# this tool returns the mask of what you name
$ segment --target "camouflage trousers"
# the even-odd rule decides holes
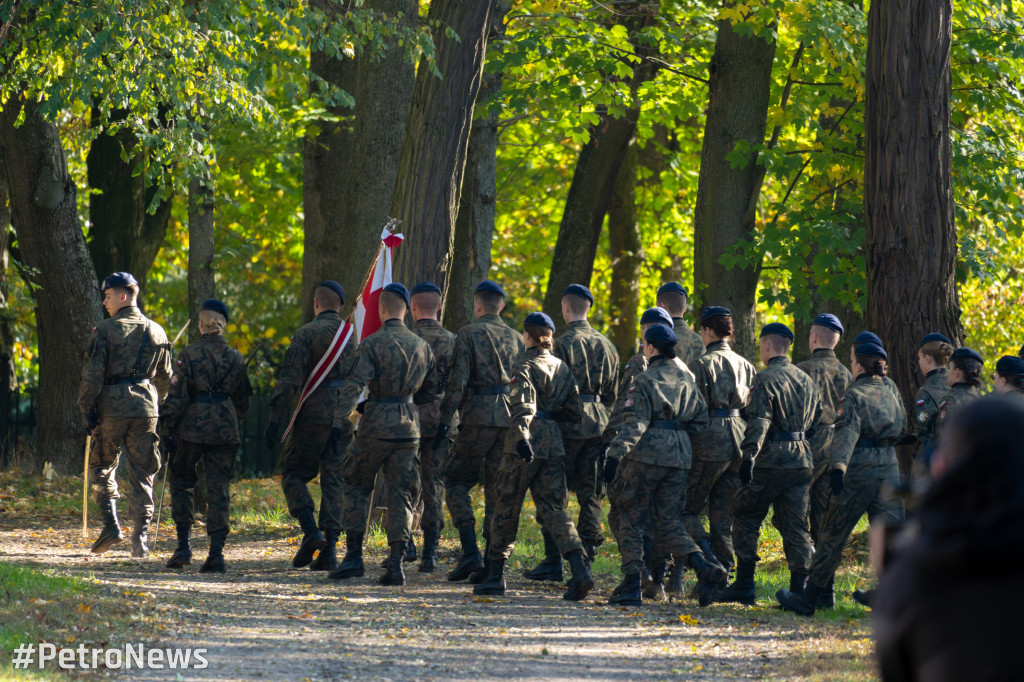
[[[831,459],[826,458],[815,462],[809,494],[809,510],[810,536],[816,548],[817,547],[820,531],[828,504],[830,493],[829,477],[826,473]]]
[[[156,417],[127,417],[105,416],[94,430],[92,436],[92,445],[89,455],[89,468],[92,487],[97,502],[119,498],[116,474],[122,447],[126,454],[130,487],[129,516],[134,521],[150,521],[154,510],[153,486],[154,478],[160,467]]]
[[[484,539],[489,539],[494,510],[494,482],[501,462],[507,427],[464,426],[460,428],[455,440],[453,449],[444,473],[446,501],[453,525],[457,528],[476,522],[469,491],[478,484],[482,469],[484,474],[485,512],[483,532]]]
[[[388,544],[410,541],[414,496],[414,491],[419,475],[419,439],[400,442],[357,436],[344,454],[341,467],[344,484],[344,500],[342,518],[342,527],[346,534],[365,532],[370,502],[377,472],[382,470],[388,512],[386,526]]]
[[[324,424],[303,424],[299,423],[290,435],[281,460],[282,479],[281,483],[290,514],[296,518],[302,509],[315,509],[315,504],[306,485],[319,475],[322,496],[318,519],[319,528],[326,530],[341,530],[343,487],[341,471],[342,457],[352,439],[351,428],[345,429],[337,447],[329,452],[328,443],[331,426]]]
[[[432,438],[421,439],[419,454],[419,472],[418,501],[413,507],[423,506],[420,521],[420,528],[426,533],[433,532],[440,533],[444,527],[444,470],[451,444],[447,438],[439,449],[434,450],[432,446]],[[425,433],[432,433],[434,429],[425,430],[421,429]]]
[[[602,501],[605,492],[601,472],[598,473],[597,450],[603,440],[599,437],[588,439],[564,439],[565,454],[564,467],[568,490],[575,494],[580,507],[576,528],[583,543],[589,547],[598,548],[605,540],[602,528]]]
[[[740,484],[738,473],[739,463],[734,461],[693,460],[691,468],[685,503],[682,510],[682,521],[687,531],[695,541],[708,540],[716,558],[728,571],[734,565],[732,500]],[[700,516],[706,505],[710,532],[706,531]]]
[[[820,586],[826,586],[840,564],[844,547],[862,515],[866,512],[873,523],[877,520],[889,525],[894,525],[903,520],[904,514],[903,502],[891,496],[891,489],[899,483],[899,468],[894,465],[888,478],[865,478],[858,476],[856,470],[848,471],[844,481],[845,486],[842,495],[830,498],[815,546],[815,552],[810,565],[810,581]]]
[[[185,441],[180,442],[168,461],[172,508],[172,516],[176,525],[191,527],[194,523],[194,491],[197,484],[197,464],[202,461],[205,469],[208,510],[206,528],[208,534],[220,531],[229,531],[230,482],[239,445],[206,445]]]
[[[758,561],[757,549],[761,526],[768,514],[769,508],[773,506],[790,572],[806,573],[810,563],[812,552],[811,541],[808,528],[809,489],[813,471],[810,467],[792,469],[770,468],[755,468],[752,482],[747,485],[741,485],[735,495],[733,504],[734,526],[733,540],[737,561],[741,564],[752,564]]]
[[[685,557],[700,550],[681,522],[681,512],[685,499],[689,474],[689,470],[642,463],[627,459],[621,463],[609,488],[609,499],[617,511],[614,532],[618,542],[623,574],[641,573],[644,564],[643,537],[649,528],[655,553],[664,556],[670,555],[685,563]]]
[[[551,535],[563,556],[583,548],[580,538],[565,505],[567,493],[565,472],[561,460],[535,459],[528,464],[515,454],[509,453],[504,455],[497,472],[494,487],[494,511],[488,552],[491,558],[508,558],[512,552],[518,532],[520,516],[526,492],[529,490],[535,504],[538,516],[544,529]]]

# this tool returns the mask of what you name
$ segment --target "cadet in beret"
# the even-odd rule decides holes
[[[420,473],[419,497],[422,504],[420,523],[424,538],[423,552],[418,571],[427,573],[436,571],[438,542],[444,526],[443,502],[444,498],[444,468],[450,449],[450,439],[445,439],[441,448],[433,449],[433,438],[440,424],[440,401],[433,401],[419,406],[421,436],[419,457]],[[442,327],[439,318],[442,291],[433,282],[420,282],[410,291],[411,312],[414,322],[412,332],[424,340],[430,347],[434,355],[438,398],[444,395],[454,351],[455,334]],[[413,542],[408,544],[412,552],[407,551],[406,558],[415,558]]]
[[[804,587],[812,553],[811,541],[808,530],[809,489],[813,473],[812,453],[806,435],[820,420],[822,410],[817,387],[813,379],[793,365],[787,355],[794,338],[791,330],[782,323],[771,323],[762,328],[760,336],[760,357],[766,368],[756,375],[746,415],[746,430],[741,448],[743,455],[740,471],[741,485],[734,499],[734,543],[737,559],[736,580],[719,594],[718,601],[753,604],[755,600],[754,572],[756,567],[759,532],[770,506],[774,508],[790,572],[790,589],[796,593]]]
[[[871,331],[862,331],[853,338],[851,345],[849,363],[851,367],[856,362],[854,350],[859,346],[868,343],[873,343],[883,348],[884,345],[879,337]],[[899,389],[895,383],[889,376],[884,376],[883,381],[884,385],[892,391],[896,397],[902,400],[902,395]]]
[[[679,340],[676,351],[679,359],[689,367],[694,360],[704,354],[705,346],[700,336],[689,327],[684,318],[688,305],[688,290],[677,282],[668,282],[658,289],[656,302],[657,306],[669,312],[673,321],[673,329]]]
[[[343,484],[341,472],[342,456],[351,438],[351,425],[340,424],[341,434],[335,447],[329,447],[331,428],[341,387],[352,369],[356,354],[354,333],[322,382],[303,403],[281,458],[282,486],[290,514],[298,520],[303,533],[303,540],[291,563],[297,568],[308,566],[315,571],[330,571],[337,567],[336,546],[342,527]],[[340,312],[345,300],[344,290],[336,281],[330,280],[319,283],[314,292],[314,319],[297,330],[291,339],[275,389],[270,399],[271,419],[264,436],[267,448],[273,450],[279,441],[282,425],[287,424],[295,404],[307,379],[324,356],[342,323]],[[306,485],[319,475],[322,495],[318,518],[314,517],[315,505]]]
[[[924,336],[919,345],[917,356],[919,368],[925,380],[916,392],[913,419],[913,436],[908,444],[919,443],[917,457],[913,468],[914,476],[918,478],[927,473],[926,454],[932,450],[938,427],[939,407],[945,399],[949,390],[947,383],[947,366],[954,349],[951,341],[941,333],[933,332]]]
[[[123,539],[116,512],[116,501],[119,497],[116,474],[121,448],[127,454],[130,488],[129,513],[133,520],[132,557],[148,557],[147,532],[154,508],[153,479],[160,467],[157,430],[159,407],[171,386],[171,357],[168,340],[162,327],[142,314],[137,305],[138,283],[130,273],[120,272],[109,276],[102,283],[103,305],[110,317],[97,325],[90,338],[83,366],[78,403],[82,418],[93,437],[88,466],[93,489],[103,520],[103,529],[90,551],[101,554]]]
[[[345,379],[337,401],[331,439],[340,439],[345,433],[351,414],[365,388],[368,394],[356,436],[343,456],[341,469],[344,483],[342,524],[346,535],[346,553],[343,561],[328,577],[338,579],[363,576],[362,549],[371,496],[377,472],[382,469],[388,505],[387,539],[391,550],[385,573],[378,582],[383,585],[404,585],[405,579],[402,564],[406,543],[410,542],[414,492],[418,479],[417,458],[421,434],[418,405],[427,404],[437,399],[434,355],[429,345],[405,326],[404,319],[410,304],[410,293],[401,283],[392,283],[383,287],[377,306],[382,326],[360,344],[352,370]]]
[[[243,359],[238,351],[229,346],[223,335],[229,319],[228,308],[219,299],[207,299],[197,314],[201,340],[184,348],[177,362],[177,369],[160,418],[160,433],[173,447],[167,447],[173,518],[176,526],[178,546],[165,567],[180,568],[191,564],[190,532],[194,522],[194,491],[197,481],[196,466],[201,460],[205,466],[208,506],[206,531],[210,539],[209,555],[199,572],[225,572],[223,549],[229,526],[230,483],[236,455],[240,444],[239,421],[248,408],[252,391]]]
[[[447,575],[450,581],[464,580],[473,575],[476,582],[483,580],[484,563],[476,543],[474,514],[470,493],[484,472],[485,514],[483,532],[485,540],[489,538],[494,511],[494,481],[501,462],[506,434],[511,424],[509,395],[514,363],[523,351],[523,336],[509,327],[500,317],[505,297],[503,289],[493,281],[485,280],[478,285],[474,294],[474,322],[460,329],[457,335],[447,388],[440,410],[440,424],[432,446],[439,449],[445,441],[454,415],[458,410],[460,426],[445,472],[446,501],[453,524],[458,529],[463,552],[458,565]]]
[[[950,357],[946,381],[949,390],[944,400],[939,406],[939,410],[936,441],[941,437],[942,428],[952,414],[964,404],[980,397],[981,375],[984,364],[982,356],[971,348],[962,347],[955,350]]]
[[[855,348],[854,381],[839,402],[834,439],[829,450],[830,472],[828,479],[831,493],[823,525],[815,542],[815,552],[811,563],[809,580],[803,590],[779,590],[777,599],[783,608],[804,615],[812,615],[817,608],[834,605],[834,599],[821,599],[829,590],[842,557],[843,548],[861,517],[867,513],[872,523],[879,521],[892,528],[903,521],[903,504],[890,493],[899,482],[900,473],[894,446],[906,430],[906,415],[902,402],[885,387],[881,379],[887,371],[887,354],[879,345],[868,343]]]
[[[994,379],[994,391],[1008,398],[1024,402],[1024,359],[1009,355],[1000,357],[997,363]]]
[[[565,506],[568,495],[563,461],[565,453],[560,424],[579,424],[583,418],[583,409],[575,379],[566,364],[551,353],[554,325],[550,317],[543,313],[531,313],[525,318],[524,329],[525,352],[514,365],[510,397],[512,427],[507,431],[502,458],[494,486],[495,494],[494,513],[488,549],[488,568],[485,580],[474,588],[474,593],[481,595],[503,595],[505,591],[504,568],[515,542],[525,494],[529,490],[534,501],[542,526],[571,565],[572,575],[563,598],[570,601],[582,601],[595,585],[585,562],[584,547]]]

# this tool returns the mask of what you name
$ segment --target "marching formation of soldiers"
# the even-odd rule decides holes
[[[334,581],[364,576],[363,546],[373,486],[378,474],[383,478],[388,511],[385,529],[390,550],[380,584],[404,585],[403,563],[417,559],[412,526],[415,509],[422,504],[420,572],[436,572],[444,502],[461,544],[461,555],[446,579],[471,582],[476,595],[504,595],[506,561],[513,550],[526,491],[531,492],[542,531],[545,557],[525,578],[562,582],[564,558],[571,571],[563,599],[583,601],[595,585],[589,569],[605,539],[601,518],[604,498],[609,498],[608,522],[619,548],[623,578],[610,597],[611,604],[634,605],[683,591],[683,573],[690,567],[698,579],[692,594],[702,606],[718,601],[754,604],[760,529],[769,512],[782,537],[791,584],[775,596],[784,608],[806,615],[835,604],[834,579],[844,546],[861,516],[895,525],[906,512],[893,490],[902,484],[894,447],[919,444],[913,475],[927,480],[930,457],[951,414],[979,396],[983,358],[936,332],[922,338],[917,358],[925,379],[909,416],[888,373],[883,341],[869,331],[856,335],[847,369],[833,351],[845,330],[839,318],[827,313],[815,317],[808,337],[811,358],[796,366],[788,359],[795,335],[784,323],[766,324],[759,334],[760,371],[729,347],[734,325],[728,308],[704,307],[696,333],[685,324],[689,292],[675,281],[659,288],[656,304],[641,315],[642,350],[622,366],[614,346],[586,321],[594,299],[588,288],[574,283],[563,292],[562,315],[569,329],[556,338],[554,322],[544,313],[527,314],[521,334],[501,319],[506,294],[498,284],[485,279],[474,291],[475,321],[453,334],[438,323],[442,291],[432,283],[385,285],[377,305],[382,327],[356,346],[340,316],[346,294],[337,282],[324,281],[314,290],[314,319],[294,333],[271,399],[272,417],[264,438],[269,447],[286,442],[280,463],[283,493],[303,535],[292,566],[325,572]],[[147,533],[153,512],[153,483],[163,454],[167,459],[178,544],[166,567],[190,566],[196,465],[203,461],[207,475],[209,554],[200,572],[226,572],[223,550],[229,530],[229,485],[239,441],[239,423],[252,393],[243,359],[223,337],[230,313],[222,301],[208,299],[199,314],[200,340],[182,350],[174,364],[165,331],[138,311],[138,284],[129,273],[115,273],[103,281],[104,305],[110,316],[93,331],[83,373],[78,405],[93,437],[88,470],[104,526],[91,551],[102,554],[124,538],[116,512],[118,453],[124,452],[131,486],[132,556],[148,557]],[[996,363],[995,390],[1024,401],[1024,357],[1005,356]],[[485,505],[480,551],[470,492],[482,481]],[[318,476],[322,493],[318,512],[307,485]],[[574,523],[567,510],[570,492],[581,510]],[[336,546],[344,533],[344,554],[339,562]]]

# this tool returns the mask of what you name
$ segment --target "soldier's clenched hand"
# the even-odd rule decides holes
[[[524,462],[529,463],[533,461],[534,457],[534,451],[530,442],[524,439],[518,442],[516,446],[516,449],[519,456]]]
[[[605,463],[603,473],[603,478],[606,484],[610,484],[615,478],[617,470],[619,464],[619,460],[609,457]]]
[[[747,485],[751,483],[753,479],[754,459],[746,456],[741,463],[739,473],[740,480],[743,485]]]
[[[279,425],[275,422],[271,422],[266,429],[264,436],[264,443],[268,449],[273,449],[278,440]]]
[[[829,483],[832,496],[838,496],[842,494],[845,488],[844,479],[844,471],[840,469],[834,469],[831,473]]]

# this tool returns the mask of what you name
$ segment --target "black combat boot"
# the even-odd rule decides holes
[[[523,572],[524,578],[540,581],[552,581],[561,582],[563,578],[563,571],[562,558],[553,537],[547,531],[542,529],[542,534],[544,545],[545,557],[534,569]]]
[[[779,590],[776,594],[776,598],[784,610],[788,610],[806,616],[812,616],[815,612],[818,599],[824,589],[823,587],[816,585],[812,582],[808,582],[802,592],[797,593],[787,590]]]
[[[489,552],[490,543],[489,539],[485,541],[485,548],[483,554],[483,568],[474,571],[470,574],[469,581],[472,585],[481,584],[485,579],[489,569],[490,561]]]
[[[835,575],[833,574],[825,587],[820,594],[817,601],[816,606],[817,609],[830,609],[835,607],[835,593],[834,589],[835,579]]]
[[[484,563],[476,543],[474,523],[468,523],[458,528],[463,554],[454,570],[449,572],[447,579],[451,581],[461,581],[469,578],[471,574],[484,568]]]
[[[581,601],[585,599],[595,584],[586,561],[585,552],[581,551],[570,552],[566,557],[570,566],[571,576],[562,599],[569,601]]]
[[[226,530],[212,532],[209,536],[210,543],[208,556],[204,563],[200,569],[200,573],[225,573],[226,571],[223,550],[227,534]]]
[[[583,546],[584,560],[588,568],[588,570],[596,559],[597,553],[600,543],[594,544],[583,542]]]
[[[727,574],[724,568],[720,564],[709,562],[701,551],[690,553],[687,560],[688,565],[695,570],[698,579],[697,588],[698,605],[702,607],[707,606],[714,602],[716,597],[719,593],[719,585],[721,581]]]
[[[401,541],[391,543],[390,550],[391,548],[390,560],[385,572],[379,579],[379,584],[389,586],[399,586],[405,584],[405,577],[402,566],[402,561],[405,551],[405,543]]]
[[[640,573],[625,574],[622,582],[616,587],[611,596],[608,603],[612,605],[627,606],[638,606],[642,604],[642,596],[640,584]]]
[[[143,559],[148,558],[150,551],[147,542],[148,538],[147,533],[148,531],[149,521],[145,516],[135,520],[133,525],[132,544],[132,557],[138,559]]]
[[[312,508],[302,508],[296,516],[304,534],[302,542],[293,559],[293,567],[300,568],[310,565],[313,560],[315,552],[324,550],[326,543],[326,539],[316,524]]]
[[[496,596],[504,596],[506,586],[504,578],[504,574],[506,559],[502,557],[498,558],[489,558],[487,572],[483,581],[473,587],[473,593],[477,595]]]
[[[652,562],[651,571],[651,580],[642,586],[642,596],[644,600],[655,601],[660,601],[666,599],[666,590],[663,583],[665,578],[667,561],[663,559],[659,559]]]
[[[168,568],[182,568],[191,564],[192,554],[190,546],[190,536],[191,526],[186,524],[180,524],[176,526],[178,546],[164,567]]]
[[[756,601],[755,592],[754,575],[756,563],[741,563],[737,565],[735,581],[719,592],[714,601],[721,603],[739,603],[750,606],[754,605]]]
[[[92,546],[91,553],[101,554],[109,550],[114,545],[125,539],[119,525],[116,507],[116,500],[112,499],[101,500],[99,504],[100,511],[103,523],[103,528],[99,536]]]
[[[728,574],[728,569],[716,555],[710,546],[710,542],[707,538],[696,541],[698,546],[704,554],[704,558],[711,563],[716,564],[725,568]]]
[[[310,566],[310,570],[315,571],[332,571],[336,569],[338,565],[336,550],[336,545],[340,535],[340,530],[328,529],[324,531],[325,537],[325,547],[317,554],[316,558]]]
[[[424,573],[433,573],[437,567],[437,551],[440,534],[436,531],[425,531],[422,557],[417,571]]]
[[[346,534],[346,553],[340,565],[328,575],[330,579],[337,580],[355,577],[362,577],[365,572],[363,560],[363,548],[364,532],[351,532]]]
[[[406,544],[402,560],[405,562],[411,562],[416,561],[418,557],[416,548],[414,535],[410,534],[410,541]]]
[[[789,591],[793,593],[799,593],[803,592],[805,586],[808,578],[808,574],[801,572],[791,572]]]
[[[871,602],[875,589],[869,589],[867,590],[856,590],[852,593],[852,597],[855,602],[867,607],[871,607]]]
[[[676,594],[683,592],[683,581],[684,567],[681,561],[676,559],[673,566],[669,572],[669,577],[668,584],[664,590],[665,593]]]

